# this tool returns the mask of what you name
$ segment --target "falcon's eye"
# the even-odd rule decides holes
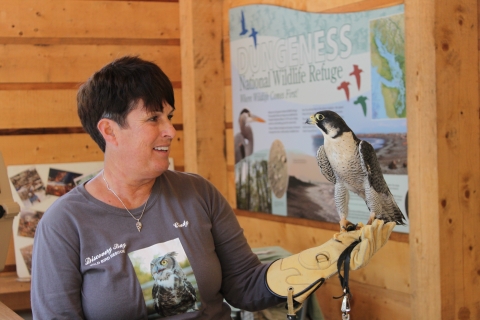
[[[322,120],[326,118],[321,114],[316,114],[315,117],[317,121],[321,121]]]
[[[161,263],[161,265],[167,265],[167,261],[166,260],[162,260]]]

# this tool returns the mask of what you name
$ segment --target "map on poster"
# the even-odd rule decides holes
[[[407,226],[396,226],[395,232],[408,232],[408,194],[404,32],[404,6],[400,5],[376,10],[351,13],[311,13],[269,5],[248,5],[229,9],[230,31],[231,75],[237,208],[241,209],[336,223],[339,219],[334,202],[334,187],[321,173],[315,157],[318,147],[323,144],[323,135],[316,127],[305,123],[310,115],[322,110],[333,110],[342,117],[358,138],[370,142],[376,151],[385,179],[407,221]],[[350,193],[348,219],[353,222],[367,222],[369,215],[368,208],[360,196]]]

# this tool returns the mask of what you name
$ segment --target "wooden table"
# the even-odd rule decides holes
[[[30,289],[31,285],[30,282],[25,282],[17,281],[17,276],[16,272],[0,272],[0,301],[7,307],[12,310],[17,311],[22,311],[31,309],[30,294]],[[3,313],[0,313],[0,319],[4,319],[3,317]],[[13,319],[18,319],[16,318],[10,318]]]
[[[23,320],[20,316],[13,311],[0,301],[0,319],[5,320]]]

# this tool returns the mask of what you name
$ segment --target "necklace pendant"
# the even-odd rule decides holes
[[[136,226],[139,232],[141,231],[142,227],[142,223],[139,221],[137,221],[136,224]]]

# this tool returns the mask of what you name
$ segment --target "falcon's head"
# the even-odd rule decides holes
[[[320,129],[324,135],[334,139],[340,136],[345,132],[352,132],[352,131],[341,117],[336,113],[332,111],[326,110],[315,113],[306,120],[306,124],[316,125]]]

